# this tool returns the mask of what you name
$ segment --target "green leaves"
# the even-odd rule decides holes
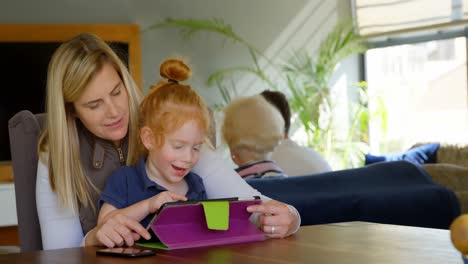
[[[273,62],[252,45],[246,41],[233,31],[232,27],[221,19],[216,18],[208,19],[173,19],[169,18],[162,22],[151,26],[145,31],[168,27],[174,27],[178,28],[181,35],[187,39],[191,39],[197,34],[202,32],[211,33],[220,36],[225,40],[230,41],[235,44],[239,44],[245,47],[249,53],[253,63],[253,67],[247,66],[232,67],[219,70],[210,75],[207,82],[209,86],[216,85],[222,96],[224,105],[229,103],[232,96],[237,94],[235,84],[235,82],[227,83],[226,82],[232,79],[233,75],[237,73],[243,73],[252,74],[261,80],[267,83],[267,85],[273,89],[277,89],[275,82],[272,81],[260,66],[258,59],[259,57],[265,60],[269,66],[276,70],[276,66],[272,63]]]
[[[221,19],[214,18],[210,19],[174,19],[168,18],[163,22],[150,26],[147,30],[152,30],[165,27],[175,27],[179,29],[181,35],[188,39],[190,39],[198,33],[203,32],[209,32],[219,34],[235,42],[241,42],[243,41],[233,30],[231,26],[227,24]]]
[[[167,19],[148,28],[152,30],[165,27],[174,27],[178,28],[182,36],[189,39],[202,32],[213,33],[232,43],[241,45],[245,47],[251,59],[251,65],[223,68],[210,75],[207,81],[208,85],[217,87],[224,102],[215,106],[219,109],[239,95],[235,80],[245,74],[254,76],[266,84],[270,89],[283,90],[279,85],[285,84],[289,91],[289,101],[295,123],[300,125],[306,132],[308,145],[314,148],[323,154],[327,160],[336,160],[339,168],[360,166],[364,152],[368,147],[368,121],[375,115],[370,113],[367,104],[368,100],[365,83],[360,83],[354,87],[351,87],[358,97],[356,102],[348,102],[349,108],[350,124],[345,138],[339,137],[337,133],[336,122],[336,100],[328,85],[337,64],[346,57],[353,54],[364,52],[367,48],[359,37],[354,31],[353,23],[337,25],[320,44],[319,49],[316,54],[311,54],[305,50],[297,50],[292,53],[288,61],[276,63],[236,33],[231,26],[225,23],[222,19],[214,18],[210,19]],[[275,81],[270,77],[271,69],[275,72]],[[379,108],[379,116],[384,116],[385,110]],[[261,58],[265,63],[260,63]]]

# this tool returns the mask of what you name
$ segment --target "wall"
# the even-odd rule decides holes
[[[188,58],[194,72],[191,82],[210,103],[219,102],[219,95],[215,88],[207,88],[205,82],[207,77],[217,69],[228,66],[243,65],[249,62],[247,53],[241,47],[228,43],[224,43],[213,35],[201,35],[190,41],[184,41],[175,30],[169,28],[149,31],[144,31],[150,25],[161,21],[166,18],[223,18],[225,22],[231,25],[237,33],[272,57],[280,57],[295,47],[306,45],[312,49],[317,47],[321,37],[338,21],[347,21],[351,14],[348,0],[323,1],[317,0],[296,0],[292,1],[276,0],[238,0],[234,1],[222,0],[199,0],[195,1],[175,0],[170,1],[158,0],[102,0],[98,1],[84,0],[80,1],[68,0],[17,0],[13,1],[3,1],[0,11],[0,23],[138,23],[142,30],[142,44],[143,84],[145,91],[153,82],[157,81],[159,63],[169,55],[176,54]],[[251,80],[244,80],[246,87],[256,86]],[[353,61],[348,68],[354,69]]]
[[[215,87],[207,87],[206,80],[215,70],[231,66],[243,66],[251,63],[247,51],[238,45],[223,42],[220,38],[212,34],[201,34],[189,41],[182,39],[179,33],[171,28],[147,30],[150,25],[160,22],[167,18],[196,18],[200,19],[221,18],[234,29],[237,33],[271,58],[278,60],[287,58],[295,49],[304,48],[313,53],[317,50],[320,42],[337,22],[347,23],[351,19],[350,0],[295,0],[291,1],[277,0],[198,0],[194,1],[180,0],[101,0],[97,1],[87,0],[76,1],[72,0],[16,0],[3,2],[0,11],[0,23],[33,23],[51,24],[70,23],[137,23],[141,28],[143,90],[147,91],[150,85],[159,80],[159,63],[170,55],[179,55],[188,59],[194,73],[189,83],[200,92],[210,105],[221,102],[221,96]],[[339,63],[331,84],[341,94],[346,95],[346,89],[358,79],[358,64],[356,56]],[[242,88],[241,95],[253,94],[268,87],[251,76],[246,76],[237,81],[236,86]],[[342,121],[347,119],[346,111],[342,111]],[[343,106],[345,106],[347,98],[343,98]],[[299,135],[295,140],[302,140]]]
[[[224,1],[222,6],[216,1],[203,0],[196,3],[203,3],[195,7],[179,9],[172,2],[166,6],[159,6],[166,11],[163,16],[159,17],[146,14],[141,17],[141,24],[145,27],[153,21],[157,22],[166,17],[179,18],[210,18],[215,17],[222,18],[228,24],[232,25],[235,32],[270,57],[274,59],[285,59],[294,49],[305,48],[312,52],[316,50],[321,40],[337,22],[347,22],[351,16],[349,1],[345,0],[327,1],[314,0],[306,1],[259,0],[253,1]],[[197,35],[189,41],[182,39],[179,33],[172,29],[167,28],[144,32],[142,36],[144,56],[143,60],[144,82],[146,88],[154,79],[157,69],[157,62],[161,61],[169,54],[179,54],[188,57],[195,72],[192,83],[210,103],[220,102],[220,95],[215,87],[207,87],[206,82],[209,75],[219,69],[231,66],[243,66],[251,63],[247,50],[238,45],[230,43],[224,43],[217,35],[204,33]],[[266,88],[263,83],[257,82],[251,77],[245,77],[238,81],[236,87],[240,88],[242,94],[252,94]],[[356,60],[349,63],[341,65],[343,69],[356,69]]]
[[[221,18],[228,24],[232,25],[234,31],[261,50],[267,49],[275,40],[277,36],[290,22],[308,1],[259,0],[253,1],[244,0],[234,1],[198,0],[197,5],[181,7],[180,3],[187,3],[187,1],[178,1],[164,2],[159,6],[163,11],[160,16],[152,16],[145,13],[141,18],[141,23],[144,27],[149,24],[161,21],[166,17],[179,18],[196,18],[200,19]],[[217,102],[219,95],[215,88],[207,88],[206,83],[207,77],[216,70],[224,67],[244,65],[249,62],[247,52],[239,45],[228,43],[224,43],[222,39],[213,34],[200,34],[189,41],[183,39],[177,31],[171,28],[166,28],[143,33],[142,37],[144,56],[143,60],[145,77],[143,82],[148,85],[155,79],[158,63],[171,54],[176,54],[188,57],[194,72],[192,83],[210,103]]]

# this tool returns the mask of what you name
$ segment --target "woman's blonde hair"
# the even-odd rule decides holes
[[[222,127],[222,133],[224,141],[228,144],[230,148],[235,150],[246,149],[257,154],[256,156],[260,157],[267,153],[272,152],[284,136],[284,121],[278,110],[269,103],[260,95],[235,98],[224,110],[225,117]]]
[[[160,67],[160,75],[168,80],[162,81],[152,86],[152,90],[146,96],[140,106],[140,128],[145,126],[150,127],[154,135],[156,146],[162,146],[166,134],[173,132],[182,126],[188,121],[194,120],[206,136],[210,126],[210,116],[208,108],[202,97],[193,89],[189,85],[185,85],[178,83],[188,79],[191,74],[191,70],[183,61],[176,59],[171,59],[163,62]],[[140,144],[141,154],[146,154],[146,149]],[[206,137],[204,142],[209,142]]]
[[[129,128],[128,132],[129,146],[126,164],[130,165],[136,162],[137,147],[139,135],[138,130],[138,107],[142,97],[141,91],[134,82],[127,69],[115,52],[99,37],[90,33],[82,33],[61,45],[54,53],[48,67],[46,107],[46,125],[39,140],[38,149],[39,153],[48,153],[48,164],[51,189],[57,193],[59,204],[71,209],[77,214],[80,205],[95,207],[90,194],[91,189],[99,191],[88,179],[80,155],[79,141],[73,104],[82,94],[91,80],[107,63],[113,66],[123,82],[128,94],[129,112]],[[43,156],[42,161],[46,162]]]

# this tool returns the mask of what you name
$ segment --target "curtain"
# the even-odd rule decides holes
[[[398,31],[409,31],[441,25],[460,24],[468,21],[468,0],[353,0],[353,12],[357,23],[358,33],[362,36],[376,36],[389,34]]]

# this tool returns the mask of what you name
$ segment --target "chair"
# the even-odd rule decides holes
[[[21,252],[26,252],[38,250],[43,250],[42,243],[40,226],[36,206],[36,178],[38,158],[37,153],[37,144],[39,135],[44,124],[45,114],[33,114],[27,110],[23,110],[14,115],[8,122],[10,143],[15,187],[16,205],[18,222],[19,240]]]

